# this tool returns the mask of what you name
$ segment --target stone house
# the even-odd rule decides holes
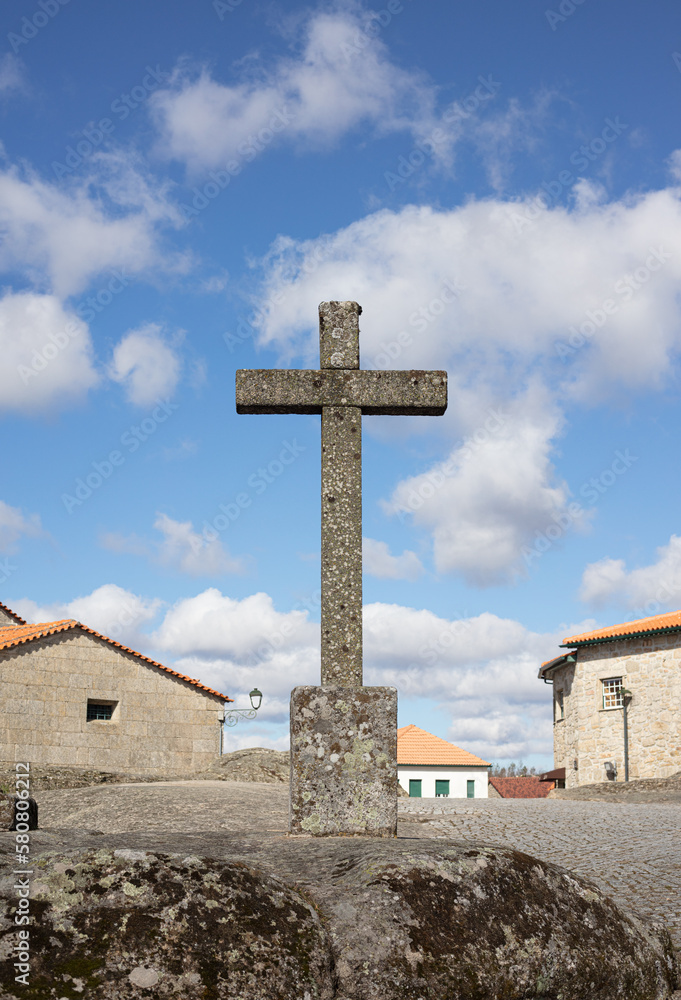
[[[232,699],[71,619],[31,625],[0,603],[0,760],[78,767],[135,774],[173,773],[205,770],[220,753],[220,722],[225,703]]]
[[[398,782],[410,797],[422,797],[427,798],[440,797],[475,798],[488,796],[488,778],[490,763],[414,725],[408,725],[397,730],[397,756]]]
[[[565,768],[566,788],[608,780],[624,781],[625,775],[625,715],[627,726],[629,778],[664,778],[681,770],[681,610],[568,637],[561,645],[569,651],[543,664],[539,671],[539,678],[553,685],[553,704],[554,766]]]

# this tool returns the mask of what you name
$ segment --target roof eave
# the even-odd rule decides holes
[[[647,638],[655,635],[670,634],[681,632],[681,626],[669,626],[659,629],[652,629],[635,632],[623,633],[618,633],[614,635],[605,637],[599,637],[587,640],[574,639],[567,643],[560,644],[560,648],[568,648],[574,646],[581,647],[622,640],[627,640],[637,638]]]
[[[60,627],[45,628],[35,634],[19,637],[13,642],[3,647],[5,649],[11,649],[41,639],[65,633],[74,629],[78,629],[103,641],[134,657],[175,677],[207,695],[224,703],[233,702],[232,698],[206,686],[200,682],[168,667],[111,638],[104,635],[74,619],[65,619],[54,623],[36,623],[45,626],[56,625]]]
[[[424,768],[428,767],[439,768],[459,768],[466,769],[476,767],[480,768],[493,766],[490,763],[481,761],[459,764],[447,763],[439,763],[407,762],[398,760],[397,767],[420,767]]]
[[[552,671],[571,662],[575,662],[575,657],[570,654],[563,654],[547,662],[540,667],[538,674],[538,679],[545,679],[549,671]]]

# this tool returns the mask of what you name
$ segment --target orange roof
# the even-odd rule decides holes
[[[436,766],[488,766],[488,762],[450,743],[411,724],[397,730],[397,765]]]
[[[674,631],[681,630],[681,610],[620,624],[570,637],[564,639],[562,646],[568,646],[612,640],[616,638],[666,630]]]
[[[204,685],[198,681],[171,669],[108,637],[103,635],[75,620],[67,619],[53,622],[30,624],[25,624],[21,626],[0,626],[0,650],[7,649],[51,635],[65,632],[74,629],[79,629],[108,643],[125,652],[133,655],[177,678],[196,687],[210,695],[229,702],[234,701],[227,696]]]

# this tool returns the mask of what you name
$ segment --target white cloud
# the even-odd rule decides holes
[[[597,607],[612,601],[622,601],[629,607],[636,610],[637,616],[642,617],[659,613],[665,609],[677,609],[681,603],[681,537],[672,535],[668,543],[658,548],[656,561],[649,565],[627,571],[625,561],[621,559],[605,558],[587,566],[583,573],[580,595],[580,599]]]
[[[142,555],[146,556],[152,554],[152,547],[149,541],[134,534],[126,535],[116,532],[104,532],[100,534],[99,541],[100,545],[105,549],[119,554]]]
[[[93,361],[92,343],[87,325],[51,295],[41,295],[30,292],[8,293],[0,299],[0,350],[3,360],[0,370],[0,408],[25,413],[33,413],[80,401],[99,380]]]
[[[248,705],[248,692],[256,685],[265,696],[258,718],[281,723],[288,720],[288,705],[291,689],[294,685],[319,683],[319,626],[308,622],[308,611],[298,610],[282,613],[276,610],[268,594],[257,593],[240,600],[229,598],[212,587],[197,596],[180,601],[169,611],[153,638],[158,647],[177,659],[176,664],[179,669],[230,695],[241,705]]]
[[[23,90],[26,85],[24,65],[20,59],[12,53],[6,53],[0,57],[0,95],[3,96],[12,91]]]
[[[179,380],[181,369],[181,362],[175,350],[162,336],[161,329],[157,324],[150,323],[126,333],[114,350],[109,372],[111,378],[125,386],[127,399],[133,404],[139,406],[148,406],[158,400],[172,395]]]
[[[241,573],[244,569],[243,561],[230,555],[218,538],[207,540],[193,529],[191,522],[177,522],[161,512],[153,525],[164,537],[158,548],[158,557],[161,563],[179,571],[194,576],[212,576],[227,573]]]
[[[491,614],[447,620],[428,611],[395,605],[371,604],[364,608],[365,683],[396,686],[402,699],[429,699],[451,718],[450,739],[489,759],[526,756],[532,753],[551,753],[550,691],[537,678],[538,665],[552,654],[563,633],[543,635],[529,631],[518,622]],[[248,705],[248,690],[257,685],[265,696],[259,718],[270,724],[287,725],[289,693],[294,685],[319,683],[319,625],[309,622],[307,610],[277,612],[269,595],[261,593],[239,600],[222,595],[217,589],[209,589],[170,608],[153,638],[157,646],[176,659],[175,667],[235,697],[239,705]]]
[[[618,559],[604,558],[594,563],[588,564],[583,573],[579,597],[582,601],[598,606],[602,606],[625,589],[627,577],[624,560]]]
[[[560,633],[545,635],[528,630],[518,622],[487,613],[477,616],[445,619],[427,610],[377,603],[364,608],[365,684],[397,686],[401,699],[427,699],[450,719],[449,739],[489,760],[551,753],[550,690],[537,679],[538,665],[552,655],[563,636],[592,626],[590,622],[564,626]],[[130,593],[110,583],[70,602],[41,606],[30,600],[10,600],[10,606],[30,622],[73,618],[233,697],[238,707],[248,706],[248,693],[255,685],[265,694],[258,721],[236,735],[234,746],[258,744],[285,748],[290,691],[295,685],[319,683],[319,624],[310,622],[308,610],[277,611],[270,596],[261,592],[236,600],[211,587],[166,609],[163,619],[152,634],[142,632],[157,616],[163,602]]]
[[[421,74],[404,70],[389,61],[384,43],[361,33],[366,16],[358,6],[347,4],[343,10],[315,12],[304,25],[304,40],[297,56],[280,60],[273,68],[257,68],[257,56],[249,60],[241,81],[231,85],[218,84],[205,70],[192,79],[183,65],[176,72],[170,88],[154,92],[149,101],[161,136],[161,150],[169,157],[184,162],[192,172],[214,168],[224,168],[231,160],[242,165],[253,159],[272,142],[284,139],[315,147],[324,147],[361,123],[369,123],[380,133],[408,130],[420,134],[431,129],[435,90]],[[358,34],[368,42],[360,51],[355,43]]]
[[[191,576],[218,576],[228,573],[242,573],[245,568],[244,560],[231,556],[218,537],[208,540],[195,531],[191,522],[179,522],[162,513],[158,513],[153,527],[164,537],[159,541],[140,537],[134,534],[126,536],[115,532],[105,532],[100,537],[101,547],[117,553],[147,556],[164,566]]]
[[[235,661],[261,660],[271,656],[277,651],[291,652],[308,645],[319,645],[319,629],[308,622],[308,612],[300,610],[283,613],[276,611],[270,596],[264,593],[257,593],[240,600],[225,596],[215,588],[210,588],[196,596],[179,601],[169,610],[154,637],[160,648],[167,649],[175,655],[215,658],[222,657]],[[283,678],[284,690],[289,678]]]
[[[42,180],[33,172],[10,165],[0,171],[0,225],[3,231],[3,240],[0,246],[0,270],[22,272],[35,286],[45,286],[61,298],[79,293],[98,275],[113,268],[123,269],[128,275],[142,273],[153,267],[168,270],[186,269],[186,259],[161,251],[158,239],[160,227],[167,224],[177,226],[182,223],[178,212],[168,200],[168,184],[159,184],[145,175],[137,161],[120,153],[98,154],[90,159],[91,176],[71,180],[69,184],[53,185]]]
[[[39,515],[35,514],[26,515],[18,508],[13,507],[0,500],[0,552],[4,554],[16,552],[18,540],[23,536],[32,537],[38,537],[43,533]]]
[[[424,571],[423,565],[414,551],[406,550],[399,556],[392,556],[387,543],[364,537],[363,542],[363,571],[370,575],[381,578],[416,580]]]
[[[365,684],[397,686],[401,700],[428,700],[449,718],[449,739],[489,760],[551,753],[551,728],[550,690],[536,678],[539,664],[553,654],[563,635],[592,627],[590,622],[563,626],[561,632],[545,635],[530,631],[518,622],[491,614],[448,619],[427,610],[377,603],[364,608]],[[130,593],[111,583],[73,601],[41,606],[30,600],[10,600],[10,606],[30,622],[73,618],[233,697],[237,707],[248,707],[248,693],[255,685],[265,694],[257,722],[237,732],[229,747],[258,744],[286,748],[290,691],[295,685],[319,683],[320,655],[318,623],[310,622],[308,610],[277,611],[269,594],[257,593],[241,599],[232,598],[211,587],[168,608],[153,634],[142,632],[157,616],[163,602]]]
[[[408,206],[398,211],[379,211],[319,240],[299,241],[280,236],[262,262],[260,345],[276,349],[284,365],[297,358],[315,366],[318,357],[317,304],[327,298],[358,300],[363,307],[361,343],[363,368],[445,368],[450,370],[449,413],[432,429],[447,438],[453,473],[414,518],[432,532],[438,569],[462,573],[469,581],[483,584],[507,580],[524,568],[523,549],[564,514],[570,500],[568,484],[556,481],[550,460],[563,423],[558,400],[601,403],[617,392],[656,389],[670,377],[681,343],[681,206],[679,189],[670,188],[606,204],[591,185],[576,184],[573,208],[548,208],[537,199],[472,201],[452,209]],[[494,409],[509,414],[503,428],[478,450],[468,446]],[[385,419],[374,424],[385,437],[425,429],[426,421]],[[423,481],[416,477],[397,486],[388,509]],[[571,527],[584,526],[584,517],[570,518]],[[425,476],[439,472],[439,462]]]
[[[463,445],[454,449],[447,460],[424,473],[402,481],[384,507],[387,513],[402,518],[410,514],[416,524],[432,532],[435,565],[438,572],[459,572],[471,585],[485,586],[505,582],[526,571],[531,562],[524,559],[536,540],[536,535],[556,526],[561,520],[578,529],[584,526],[587,517],[570,518],[566,511],[570,495],[565,483],[555,482],[550,459],[551,444],[559,429],[559,419],[541,399],[533,406],[527,401],[488,423],[489,433],[468,439]]]
[[[515,98],[511,98],[504,110],[489,113],[483,118],[475,118],[469,131],[473,143],[482,160],[490,185],[498,193],[504,189],[513,167],[513,154],[520,151],[530,153],[536,149],[545,132],[549,110],[555,95],[543,89],[528,107]]]
[[[165,461],[181,461],[189,458],[197,453],[199,446],[198,442],[189,438],[184,438],[179,441],[177,445],[173,447],[164,447],[162,453]]]
[[[580,202],[570,211],[559,206],[549,209],[532,199],[474,201],[447,211],[410,205],[398,211],[381,210],[319,240],[298,241],[280,237],[261,263],[263,274],[261,343],[278,349],[284,359],[297,355],[313,359],[318,347],[316,316],[318,302],[326,298],[353,299],[362,304],[362,351],[364,367],[463,366],[462,385],[473,377],[487,385],[498,383],[511,371],[517,383],[541,359],[555,384],[587,398],[614,387],[655,387],[667,372],[681,339],[681,317],[677,294],[681,271],[681,203],[677,189],[657,191],[604,205],[589,199],[589,186],[580,185]],[[578,349],[569,349],[570,327],[587,322],[589,309],[602,324]],[[604,300],[613,299],[615,311],[601,318]],[[569,348],[564,364],[555,343],[559,340]]]
[[[159,599],[149,599],[134,594],[114,584],[105,584],[95,589],[92,593],[68,602],[42,606],[29,599],[14,601],[12,607],[29,622],[41,622],[65,619],[74,619],[95,630],[147,654],[148,638],[142,634],[141,628],[153,620],[162,604]]]
[[[674,150],[667,159],[667,165],[671,176],[677,183],[681,183],[681,150]]]
[[[538,666],[561,640],[558,635],[533,633],[516,621],[489,614],[450,620],[439,617],[429,611],[377,603],[367,606],[364,611],[366,683],[397,686],[401,698],[428,698],[450,717],[449,739],[488,760],[550,753],[552,738],[550,694],[537,679]]]

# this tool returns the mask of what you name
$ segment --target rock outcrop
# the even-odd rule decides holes
[[[420,1000],[663,1000],[675,986],[675,969],[667,933],[623,913],[588,881],[511,849],[455,842],[329,838],[231,838],[220,858],[102,846],[37,854],[33,859],[30,987],[17,986],[10,956],[14,942],[15,876],[7,875],[1,887],[0,949],[4,958],[0,1000],[12,998],[126,1000],[143,996],[179,1000]]]
[[[209,770],[203,773],[206,778],[218,778],[229,781],[243,781],[269,783],[289,783],[290,757],[289,751],[279,751],[266,748],[245,748],[224,754],[216,760]]]
[[[633,779],[628,782],[620,781],[607,781],[584,785],[569,789],[553,789],[549,794],[550,798],[578,800],[588,800],[619,801],[635,803],[652,802],[681,802],[681,771],[669,777],[653,779]]]
[[[16,809],[20,798],[16,795],[0,792],[0,829],[14,831],[17,827],[17,822],[27,825],[29,830],[38,830],[38,806],[36,800],[30,796]]]

